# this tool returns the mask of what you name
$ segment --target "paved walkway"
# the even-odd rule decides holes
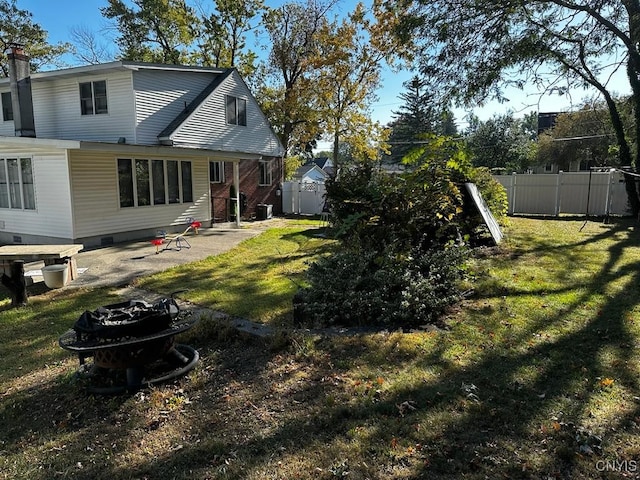
[[[109,286],[122,286],[129,285],[137,278],[159,272],[174,266],[199,260],[226,252],[241,242],[257,235],[262,232],[270,222],[262,222],[259,228],[250,227],[244,228],[215,228],[201,229],[197,235],[191,232],[185,237],[191,248],[176,249],[175,242],[165,251],[160,246],[160,253],[156,253],[156,247],[147,241],[118,244],[113,246],[92,249],[79,253],[76,257],[78,268],[81,272],[77,279],[73,280],[66,288]]]
[[[165,270],[171,267],[204,259],[213,255],[218,255],[231,249],[243,241],[258,235],[268,228],[275,226],[280,222],[276,219],[247,224],[239,229],[233,226],[200,229],[197,235],[191,232],[185,237],[190,247],[177,249],[175,242],[171,244],[169,249],[164,250],[164,245],[157,254],[156,247],[148,241],[126,243],[83,251],[76,256],[77,266],[82,273],[65,288],[95,287],[106,286],[122,287],[116,292],[125,299],[139,299],[152,302],[162,297],[157,293],[135,288],[132,284],[137,278]],[[273,335],[272,327],[255,323],[245,319],[230,317],[224,313],[182,301],[178,301],[182,310],[189,310],[194,314],[227,322],[236,329],[256,336],[265,337]]]

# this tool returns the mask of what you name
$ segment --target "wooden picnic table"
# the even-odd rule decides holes
[[[7,245],[0,247],[0,265],[4,271],[10,268],[10,264],[17,260],[21,260],[25,262],[29,262],[44,261],[45,265],[50,265],[68,262],[69,266],[69,279],[75,279],[77,276],[77,269],[74,256],[85,247],[81,244],[64,244],[60,245],[51,244],[47,245]]]
[[[77,268],[74,256],[85,247],[81,244],[68,244],[64,245],[7,245],[0,247],[0,275],[2,284],[12,292],[12,306],[26,305],[27,299],[26,282],[24,276],[24,264],[30,262],[43,261],[45,265],[68,264],[67,281],[77,278]]]
[[[43,260],[51,260],[67,258],[71,258],[85,247],[81,244],[69,244],[65,245],[6,245],[0,247],[0,260],[11,261],[18,259],[27,262],[31,262]]]

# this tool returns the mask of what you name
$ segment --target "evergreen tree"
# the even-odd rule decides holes
[[[405,155],[418,145],[425,133],[434,133],[447,136],[455,136],[457,132],[453,112],[447,107],[439,107],[434,105],[432,97],[427,90],[425,81],[415,75],[410,81],[403,83],[407,90],[398,97],[404,101],[398,111],[393,112],[394,118],[389,127],[391,131],[389,142],[391,146],[391,151],[384,161],[388,163],[399,163]]]

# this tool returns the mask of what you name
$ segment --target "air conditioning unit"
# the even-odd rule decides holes
[[[273,215],[272,212],[273,205],[269,204],[258,204],[256,208],[256,217],[258,220],[262,220],[271,219]]]

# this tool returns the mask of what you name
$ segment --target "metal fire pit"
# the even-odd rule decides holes
[[[192,369],[199,359],[199,354],[194,348],[174,342],[176,335],[189,329],[197,323],[197,319],[180,317],[178,308],[173,299],[165,299],[153,305],[138,301],[134,301],[102,307],[93,312],[86,312],[79,318],[74,327],[59,337],[59,345],[64,349],[77,353],[80,363],[79,376],[86,377],[89,382],[88,390],[94,393],[120,393],[126,391],[132,392],[144,387],[167,381],[182,375]],[[87,357],[93,357],[93,365],[84,365]]]

